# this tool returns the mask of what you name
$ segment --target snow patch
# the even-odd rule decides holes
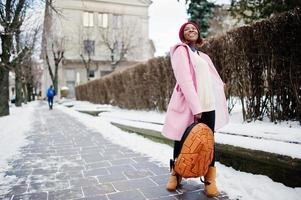
[[[20,155],[19,154],[19,148],[28,144],[25,133],[29,131],[32,125],[33,119],[33,113],[36,102],[32,102],[22,106],[23,107],[15,107],[13,104],[10,108],[10,115],[2,117],[0,117],[0,160],[0,194],[5,192],[8,188],[9,184],[16,182],[16,176],[5,176],[5,172],[9,167],[9,158],[17,159]]]
[[[301,195],[301,188],[291,188],[279,183],[272,181],[269,177],[261,175],[254,175],[254,174],[237,171],[230,167],[227,167],[217,162],[216,164],[217,168],[217,185],[220,191],[226,193],[231,199],[252,200],[279,200],[292,199],[297,200]],[[118,128],[111,125],[109,120],[88,115],[76,112],[73,110],[60,106],[59,109],[74,117],[91,129],[95,130],[114,143],[144,154],[147,156],[151,157],[152,160],[161,162],[162,166],[168,167],[169,160],[172,156],[173,149],[167,145],[156,143],[141,136],[135,134],[131,134],[123,131]],[[147,115],[146,111],[143,116],[138,110],[136,119],[141,119]],[[127,112],[124,112],[122,117],[127,117]],[[192,180],[197,181],[197,178]],[[134,112],[133,110],[128,112]]]

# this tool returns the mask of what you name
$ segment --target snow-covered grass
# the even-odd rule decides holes
[[[31,125],[33,120],[33,113],[36,102],[35,102],[24,105],[20,107],[10,106],[10,115],[8,116],[0,117],[0,194],[7,189],[9,183],[13,182],[15,178],[14,176],[5,176],[4,172],[8,169],[8,159],[12,158],[16,159],[19,153],[19,148],[27,144],[25,133],[30,130]]]
[[[217,162],[217,184],[219,189],[227,194],[231,199],[252,200],[279,200],[292,199],[297,200],[301,195],[301,188],[291,188],[279,183],[272,181],[269,177],[261,175],[254,175],[254,174],[237,171],[230,167],[227,167]],[[59,109],[76,118],[88,127],[97,131],[107,139],[116,144],[127,147],[135,151],[140,152],[148,156],[153,160],[158,161],[164,166],[168,167],[169,163],[168,162],[172,155],[172,148],[167,145],[156,143],[136,134],[127,133],[110,124],[111,119],[100,117],[95,117],[77,112],[72,109],[60,106]],[[115,111],[119,108],[114,109],[116,117],[127,118],[138,120],[144,120],[148,112],[138,111],[128,111],[119,109],[119,113]],[[154,117],[150,121],[157,122],[162,121],[161,117],[162,113],[150,112],[149,114]],[[254,143],[251,140],[250,143]]]

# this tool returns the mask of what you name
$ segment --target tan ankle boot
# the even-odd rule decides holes
[[[172,171],[167,183],[166,188],[167,190],[172,191],[176,190],[177,187],[180,183],[182,179],[183,178],[176,174],[176,173],[173,168]]]
[[[205,191],[206,195],[211,197],[216,196],[219,194],[219,193],[216,186],[216,180],[215,182],[216,176],[216,167],[209,167],[207,174],[205,176]]]

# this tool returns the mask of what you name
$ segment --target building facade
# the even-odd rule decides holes
[[[140,62],[144,62],[153,57],[155,49],[153,44],[149,37],[149,22],[148,9],[151,3],[151,0],[56,0],[53,4],[55,11],[51,11],[51,23],[43,30],[47,32],[43,35],[47,41],[47,52],[51,66],[54,66],[53,52],[59,50],[64,52],[64,56],[58,68],[58,88],[69,87],[69,98],[74,97],[74,88],[78,85],[94,79],[99,78],[113,71],[117,68],[131,65]],[[43,79],[44,85],[44,92],[51,82],[48,70],[45,70]]]
[[[213,11],[213,15],[212,19],[209,20],[209,26],[208,33],[207,37],[212,37],[222,35],[226,33],[228,31],[234,28],[244,25],[244,21],[242,19],[240,22],[232,16],[231,17],[230,10],[230,5],[226,4],[222,4],[224,5],[219,5],[215,7]]]

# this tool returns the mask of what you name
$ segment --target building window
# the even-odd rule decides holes
[[[84,12],[83,15],[83,23],[84,27],[93,27],[94,25],[94,19],[93,21],[94,16],[93,12]]]
[[[98,13],[98,26],[103,28],[107,28],[108,24],[108,14],[104,13]]]
[[[89,70],[89,78],[94,78],[95,76],[95,71],[93,70]]]
[[[121,28],[122,18],[122,16],[120,15],[113,15],[112,22],[113,29],[114,27],[116,29]]]
[[[95,53],[95,41],[93,40],[84,40],[84,53],[88,55],[94,55]]]

